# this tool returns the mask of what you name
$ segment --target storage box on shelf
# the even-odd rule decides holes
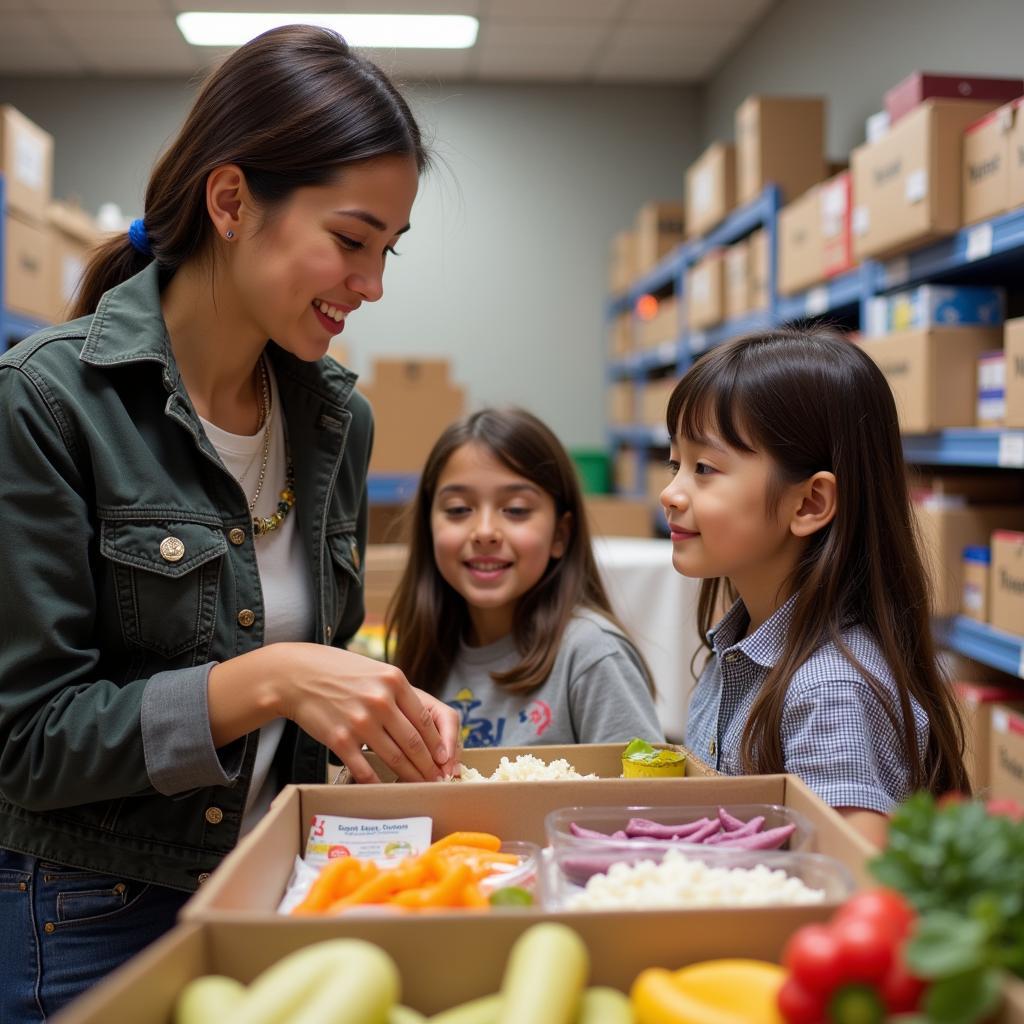
[[[793,97],[750,96],[736,109],[735,117],[737,201],[740,205],[754,201],[769,183],[778,185],[783,203],[792,201],[826,176],[825,139],[826,100],[819,96]]]
[[[991,536],[991,563],[989,621],[993,627],[1020,636],[1024,636],[1024,533],[1016,529],[997,528]]]
[[[1024,163],[1018,149],[1024,138],[1024,124],[1021,120],[1020,101],[1016,100],[989,113],[965,129],[963,143],[962,182],[963,223],[971,225],[1009,210],[1023,201]]]
[[[725,319],[725,296],[726,290],[724,250],[718,249],[709,252],[687,271],[684,286],[686,298],[687,324],[691,331],[702,330],[716,325]]]
[[[778,219],[778,290],[781,295],[791,295],[814,285],[825,279],[825,242],[822,220],[822,196],[819,188],[813,187],[781,210]]]
[[[973,790],[977,793],[985,793],[990,785],[992,737],[992,712],[999,704],[1008,705],[1018,712],[1024,710],[1024,683],[1012,684],[996,682],[966,682],[956,681],[953,685],[958,701],[965,728],[965,760]]]
[[[711,144],[686,172],[686,229],[688,237],[692,238],[704,235],[720,223],[736,205],[736,153],[733,143],[716,142]]]
[[[951,100],[929,100],[898,121],[880,141],[855,148],[851,155],[854,203],[852,226],[854,254],[860,259],[894,255],[956,231],[962,224],[961,195],[963,131],[972,122],[990,110],[993,104]]]
[[[78,205],[66,202],[54,202],[48,207],[47,214],[50,241],[49,274],[49,318],[58,322],[70,315],[70,309],[82,279],[91,249],[100,241],[102,236],[94,219]]]
[[[650,301],[646,308],[640,309],[634,318],[634,332],[636,339],[636,348],[644,350],[656,349],[663,345],[676,342],[680,334],[680,303],[676,295],[669,295],[658,299],[648,295]]]
[[[991,567],[991,549],[986,545],[967,545],[963,551],[961,571],[963,582],[961,596],[960,613],[979,622],[987,622],[989,618],[989,598]]]
[[[1024,712],[1021,708],[998,703],[992,710],[991,721],[989,775],[991,797],[998,799],[1012,799],[1024,805]]]
[[[727,247],[725,251],[725,319],[732,320],[744,316],[754,308],[753,291],[753,281],[751,261],[751,248],[749,239],[743,239]]]
[[[0,212],[2,219],[3,251],[0,260],[2,267],[3,291],[0,295],[0,304],[15,313],[40,323],[48,321],[52,318],[50,237],[45,223],[26,218],[13,208]]]
[[[1005,387],[1005,426],[1010,427],[1024,427],[1024,317],[1007,321],[1004,325]]]
[[[53,170],[53,137],[12,106],[0,104],[0,171],[6,182],[5,206],[22,220],[39,225],[45,224],[47,209],[51,199]]]
[[[614,236],[610,246],[608,284],[612,295],[618,295],[626,291],[630,286],[636,275],[635,239],[632,231],[624,230]]]
[[[914,71],[887,91],[884,98],[885,108],[891,126],[930,99],[988,102],[993,106],[1006,102],[1024,93],[1024,80],[1017,78],[1004,78],[935,73],[926,71]]]
[[[995,350],[980,354],[977,362],[976,393],[976,425],[980,427],[995,428],[1004,426],[1006,421],[1006,357],[1003,350]]]
[[[633,265],[634,277],[646,274],[655,267],[664,256],[684,241],[684,206],[682,202],[651,201],[642,206],[636,215],[633,231]]]

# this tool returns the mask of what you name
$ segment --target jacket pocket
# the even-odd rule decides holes
[[[341,528],[327,534],[325,539],[328,555],[328,572],[326,600],[327,623],[336,631],[342,619],[351,595],[361,593],[362,581],[362,567],[353,524],[343,524]]]
[[[213,636],[222,563],[228,548],[221,529],[212,525],[166,518],[101,519],[100,553],[112,563],[122,630],[126,643],[171,659],[189,650],[196,650],[196,661],[201,659]]]

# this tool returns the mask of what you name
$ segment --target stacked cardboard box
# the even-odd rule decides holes
[[[966,682],[958,681],[953,684],[965,726],[966,754],[965,760],[973,790],[978,793],[985,793],[990,785],[992,737],[992,711],[999,704],[1008,704],[1015,710],[1024,710],[1024,681],[1015,685],[1010,682]]]
[[[722,322],[726,313],[726,283],[725,250],[716,248],[692,266],[687,273],[684,286],[686,296],[687,322],[690,330],[702,330]]]
[[[995,628],[1024,637],[1024,533],[1009,529],[997,529],[991,536],[991,555],[989,620]]]
[[[684,226],[684,205],[680,202],[651,201],[640,208],[635,219],[633,234],[634,275],[641,275],[654,268],[664,256],[681,243],[685,237]]]
[[[374,359],[371,381],[359,387],[374,408],[375,437],[370,466],[371,473],[416,473],[420,471],[432,446],[445,428],[464,413],[465,391],[450,380],[450,363],[443,359],[381,359]]]
[[[53,155],[53,137],[11,106],[3,104],[0,108],[0,168],[5,184],[5,207],[0,213],[3,220],[4,251],[2,255],[4,292],[0,300],[8,308],[27,317],[45,321],[53,317],[50,241],[47,224],[47,209],[51,199]]]
[[[826,103],[823,97],[750,96],[737,109],[735,115],[737,202],[742,205],[755,199],[770,182],[780,187],[784,203],[795,199],[826,177],[825,140]]]
[[[644,349],[655,348],[663,344],[673,342],[678,338],[680,331],[680,305],[676,296],[671,295],[654,301],[653,309],[647,317],[638,317],[636,325],[636,334],[639,348]]]
[[[1024,805],[1024,709],[998,703],[992,710],[991,717],[992,724],[989,767],[990,797],[1000,799],[1012,799]]]
[[[736,205],[736,149],[731,143],[715,142],[686,171],[686,230],[689,237],[696,237],[705,234],[721,222]]]
[[[49,263],[50,277],[49,292],[50,318],[58,322],[67,318],[81,282],[91,249],[100,241],[101,235],[94,219],[78,205],[64,202],[54,202],[48,207],[47,214],[50,231],[50,256]]]
[[[859,259],[894,255],[956,231],[963,224],[961,204],[963,129],[993,108],[993,103],[930,99],[899,120],[880,141],[857,147],[851,155],[854,204],[852,223],[854,254]]]
[[[1006,321],[1004,325],[1005,385],[1005,423],[1007,427],[1019,428],[1024,427],[1024,317]]]

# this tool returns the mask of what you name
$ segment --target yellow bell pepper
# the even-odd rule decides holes
[[[637,977],[630,993],[637,1024],[784,1024],[777,1006],[777,996],[786,976],[784,969],[776,965],[754,960],[724,959],[700,963],[672,972],[659,968],[649,968]]]

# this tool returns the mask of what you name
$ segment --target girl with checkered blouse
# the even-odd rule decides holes
[[[962,724],[950,691],[938,669],[930,630],[928,589],[914,530],[895,404],[887,381],[864,349],[829,330],[779,330],[735,340],[704,355],[675,386],[667,409],[672,479],[661,495],[673,542],[673,564],[679,573],[703,579],[697,615],[709,655],[691,698],[686,733],[687,747],[727,774],[786,772],[796,774],[870,839],[883,843],[888,812],[914,790],[969,792]]]

